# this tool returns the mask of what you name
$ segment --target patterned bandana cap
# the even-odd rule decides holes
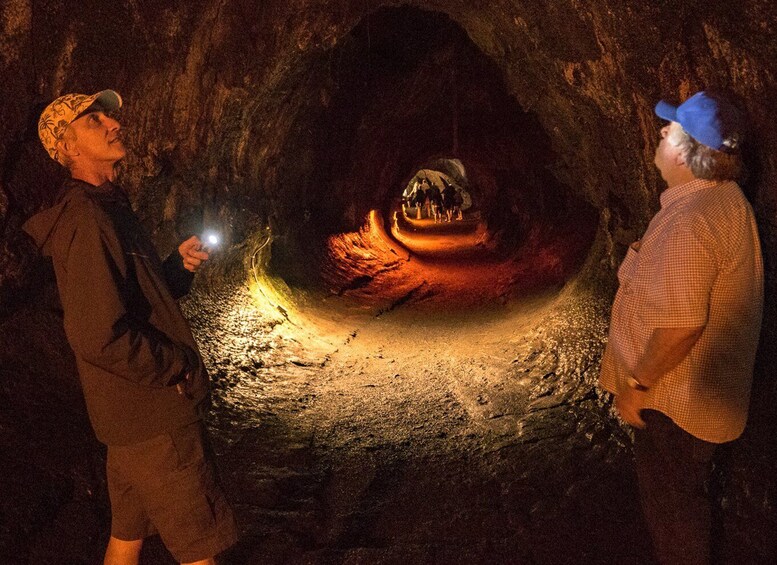
[[[51,158],[62,164],[62,161],[57,149],[57,143],[62,137],[68,125],[95,102],[99,102],[108,112],[121,108],[122,100],[119,94],[112,90],[104,90],[93,95],[75,94],[67,94],[58,98],[46,107],[39,118],[38,129],[40,140]]]

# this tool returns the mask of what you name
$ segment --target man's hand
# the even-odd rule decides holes
[[[704,326],[684,328],[657,328],[653,330],[642,358],[631,372],[632,376],[637,376],[638,382],[647,387],[651,388],[655,386],[665,374],[672,370],[685,358],[704,331]],[[645,424],[638,413],[645,405],[646,392],[642,392],[629,387],[625,377],[618,380],[618,388],[616,396],[616,407],[622,418],[628,423],[639,428],[644,428]]]
[[[619,385],[615,400],[615,406],[622,419],[632,426],[642,429],[645,428],[645,423],[640,416],[640,412],[645,406],[646,393],[632,388],[622,381]]]
[[[203,244],[197,236],[192,236],[181,244],[178,248],[179,253],[183,260],[183,265],[185,269],[193,273],[197,271],[201,266],[209,258],[209,254],[203,249]]]
[[[628,371],[618,360],[613,349],[609,343],[602,356],[600,380],[616,383],[615,406],[624,421],[635,427],[644,428],[645,424],[639,414],[640,410],[644,407],[645,393],[636,390],[630,387],[624,379],[619,377],[618,373],[628,373]]]

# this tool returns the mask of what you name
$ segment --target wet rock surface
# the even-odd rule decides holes
[[[210,333],[210,322],[238,331],[228,343],[204,340],[204,349],[215,366],[229,366],[216,391],[211,426],[222,476],[243,528],[243,539],[228,557],[238,563],[496,563],[652,563],[637,504],[626,437],[597,398],[591,384],[602,339],[602,304],[593,300],[570,304],[551,314],[539,303],[529,308],[525,325],[505,334],[504,319],[459,314],[458,322],[479,324],[479,339],[451,330],[449,320],[412,311],[412,302],[393,312],[362,321],[351,338],[311,352],[250,315],[252,302],[245,291],[236,290],[227,303],[219,297],[220,313],[196,326],[199,337]],[[242,334],[281,346],[258,351],[239,346]],[[493,341],[498,331],[505,341]]]

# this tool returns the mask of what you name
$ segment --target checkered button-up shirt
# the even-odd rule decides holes
[[[702,334],[687,356],[647,392],[646,407],[665,413],[679,426],[696,437],[714,443],[730,441],[740,436],[746,424],[755,354],[760,330],[763,302],[763,267],[759,239],[752,209],[735,182],[697,180],[666,190],[661,196],[661,209],[652,220],[641,241],[631,246],[618,272],[620,286],[613,307],[609,336],[608,353],[618,360],[613,371],[603,371],[600,385],[614,393],[619,380],[626,378],[626,370],[633,371],[644,353],[654,328],[704,327]]]

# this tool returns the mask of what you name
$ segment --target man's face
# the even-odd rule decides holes
[[[682,153],[679,147],[682,131],[681,126],[676,122],[671,122],[660,129],[661,138],[655,154],[654,163],[661,173],[663,178],[667,178],[666,173],[683,164]]]
[[[82,165],[110,163],[116,163],[126,155],[126,151],[120,136],[120,125],[117,120],[105,114],[102,110],[98,108],[81,116],[70,124],[74,134],[71,138],[72,149],[77,153],[77,158]]]

